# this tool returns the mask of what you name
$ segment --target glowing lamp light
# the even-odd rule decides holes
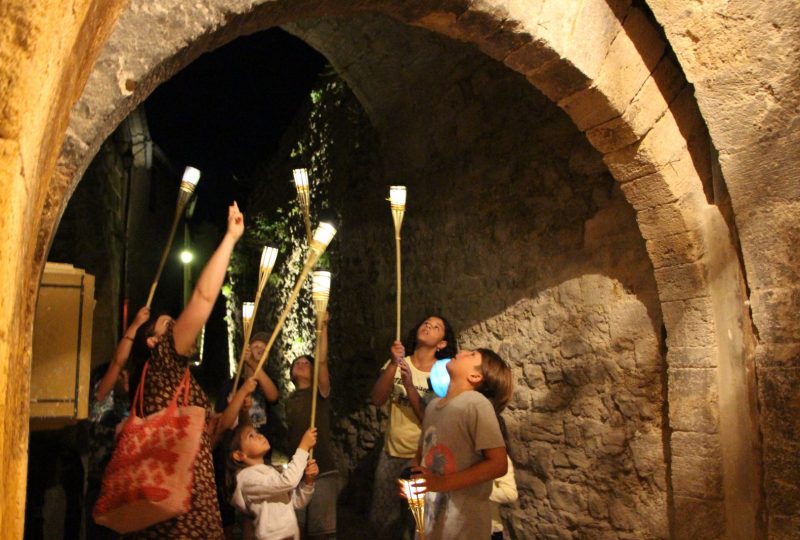
[[[166,244],[163,250],[159,264],[147,298],[146,307],[150,308],[162,272],[167,259],[170,253],[176,230],[179,222],[194,192],[200,177],[200,171],[192,167],[186,167],[181,182],[176,203],[176,210]],[[182,252],[181,259],[186,265],[191,262],[190,254],[185,256]]]
[[[414,518],[419,540],[424,540],[425,492],[422,478],[412,478],[413,470],[408,466],[402,471],[399,479],[403,493],[408,503],[409,508]]]
[[[315,230],[311,244],[311,248],[321,253],[325,250],[337,232],[335,227],[331,224],[326,222],[320,222],[316,230]]]
[[[193,192],[200,178],[201,173],[200,170],[190,166],[187,166],[184,171],[181,184],[180,189],[189,193]]]
[[[321,295],[328,295],[330,290],[331,280],[331,273],[327,271],[315,271],[312,275],[312,293],[314,296]]]
[[[404,207],[406,202],[406,186],[390,186],[390,202],[392,206],[399,207]]]
[[[446,366],[451,360],[451,358],[447,358],[443,359],[437,360],[431,368],[430,377],[431,386],[435,394],[441,398],[445,398],[450,382],[450,377],[448,372]]]
[[[293,169],[293,176],[295,185],[298,191],[303,190],[307,190],[309,186],[309,183],[307,171],[305,168]]]
[[[245,321],[250,321],[253,317],[255,309],[255,305],[254,302],[244,302],[242,305],[242,316]]]
[[[180,253],[180,259],[183,264],[190,264],[193,260],[194,257],[192,252],[188,250],[182,250]]]
[[[262,254],[260,262],[260,271],[263,272],[271,272],[271,271],[275,264],[278,252],[277,248],[265,246],[262,251]]]

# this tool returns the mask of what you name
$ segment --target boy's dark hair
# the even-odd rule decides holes
[[[269,343],[271,335],[264,331],[259,331],[254,334],[250,337],[249,344],[259,341],[265,344]]]
[[[513,393],[513,380],[511,370],[506,363],[498,354],[491,350],[487,349],[479,348],[478,351],[481,355],[482,359],[480,370],[482,375],[482,380],[480,384],[476,389],[491,401],[497,414],[498,414],[506,407]]]
[[[315,360],[312,355],[304,354],[306,355],[301,355],[297,357],[291,362],[290,367],[289,373],[293,383],[294,379],[292,375],[294,365],[301,359],[307,359],[313,368]]]
[[[438,359],[450,358],[454,357],[458,350],[456,335],[455,331],[449,321],[440,315],[434,313],[428,315],[421,320],[410,330],[404,343],[407,356],[413,354],[417,344],[417,332],[427,319],[431,317],[436,317],[443,321],[444,325],[444,334],[443,339],[448,344],[440,350],[436,350],[435,357]]]

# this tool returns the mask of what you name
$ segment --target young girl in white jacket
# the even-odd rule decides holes
[[[255,536],[257,540],[270,540],[301,539],[295,509],[305,508],[314,493],[314,482],[319,470],[314,460],[309,458],[309,451],[316,443],[317,436],[316,428],[309,428],[304,435],[292,459],[285,468],[264,464],[264,457],[270,449],[269,441],[249,424],[238,429],[233,438],[230,455],[233,466],[240,469],[236,475],[236,486],[231,501],[234,506],[255,518]]]

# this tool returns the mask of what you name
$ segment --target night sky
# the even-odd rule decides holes
[[[281,137],[296,113],[308,97],[310,89],[325,64],[325,58],[302,41],[279,29],[275,28],[237,39],[217,50],[203,55],[154,91],[145,104],[151,135],[155,143],[166,153],[178,175],[187,164],[199,168],[203,174],[198,187],[198,200],[194,222],[209,220],[218,222],[225,212],[227,202],[236,199],[246,205],[247,195],[252,186],[249,175],[258,164],[267,161],[276,150]]]
[[[211,253],[203,249],[213,249],[224,230],[228,204],[235,199],[246,213],[248,195],[253,188],[252,171],[272,158],[286,129],[307,100],[311,89],[326,62],[325,58],[300,40],[279,29],[271,29],[238,39],[217,50],[202,56],[155,90],[144,104],[152,139],[168,158],[176,188],[184,167],[190,165],[200,169],[202,174],[196,193],[197,202],[190,225],[197,262],[192,264],[194,280]],[[205,362],[194,374],[212,395],[217,392],[214,383],[227,377],[227,332],[224,320],[224,302],[220,296],[206,327]],[[182,267],[176,255],[181,246],[178,238],[164,273],[157,300],[177,313],[180,309],[182,285]],[[174,211],[171,200],[168,211]]]

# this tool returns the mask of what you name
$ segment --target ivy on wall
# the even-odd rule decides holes
[[[292,168],[307,168],[311,193],[311,215],[312,229],[322,220],[332,221],[339,227],[339,217],[330,211],[329,193],[334,174],[330,166],[330,152],[334,144],[331,122],[331,111],[341,105],[346,85],[328,69],[315,84],[305,106],[301,109],[287,132],[275,157],[257,169],[252,178],[254,188],[250,198],[246,234],[237,247],[231,259],[227,282],[223,291],[227,299],[227,321],[238,362],[243,338],[241,314],[241,302],[254,300],[258,283],[258,263],[264,246],[276,247],[279,252],[275,267],[264,289],[259,310],[255,317],[253,332],[264,331],[269,333],[285,306],[306,260],[307,246],[303,216],[298,204],[292,178]],[[311,295],[311,280],[307,279],[294,307],[290,312],[274,345],[266,369],[284,395],[291,389],[288,368],[294,358],[303,354],[313,354],[315,317]],[[336,249],[335,240],[314,269],[330,269]]]

